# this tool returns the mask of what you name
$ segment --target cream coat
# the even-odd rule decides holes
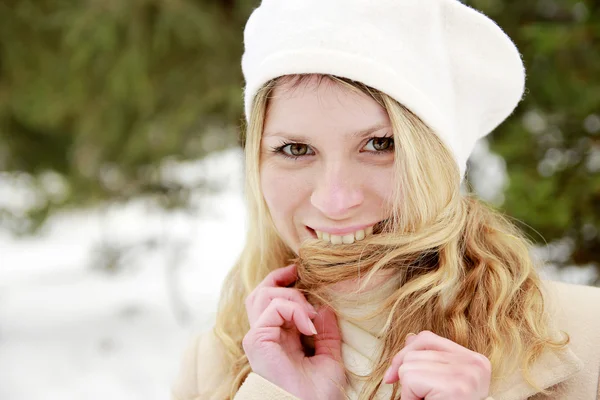
[[[556,388],[552,396],[544,396],[529,386],[518,372],[505,381],[495,382],[489,399],[498,400],[550,399],[559,400],[600,400],[600,289],[596,288],[546,281],[544,285],[547,302],[557,328],[570,334],[571,341],[566,350],[557,355],[548,352],[542,355],[533,366],[533,379],[544,388]],[[224,359],[223,349],[213,333],[209,331],[197,337],[185,353],[180,375],[173,388],[173,400],[223,400],[228,395],[214,389],[221,383],[232,378]],[[341,319],[339,323],[342,336],[342,352],[344,363],[349,370],[363,374],[370,369],[373,361],[370,357],[379,340],[374,334],[376,326],[357,323]],[[256,374],[251,373],[235,396],[235,400],[299,400],[293,396]],[[360,382],[351,381],[348,388],[350,399],[355,400],[360,389]],[[377,397],[389,399],[389,385],[385,385]]]

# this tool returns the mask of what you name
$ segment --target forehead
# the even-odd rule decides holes
[[[385,125],[389,124],[389,119],[387,113],[383,107],[369,95],[326,78],[322,79],[312,77],[298,83],[286,81],[277,85],[271,95],[268,106],[265,124],[265,135],[274,130],[291,129],[305,133],[310,133],[320,129],[331,130],[354,130],[378,124]]]

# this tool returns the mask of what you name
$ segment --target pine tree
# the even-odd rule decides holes
[[[526,93],[516,112],[498,129],[491,135],[491,148],[505,159],[510,182],[504,194],[505,201],[501,208],[509,215],[525,223],[524,227],[532,239],[541,243],[567,237],[573,245],[573,255],[565,262],[581,265],[593,263],[600,268],[600,150],[600,3],[593,0],[584,1],[562,0],[528,1],[473,0],[468,2],[495,20],[516,43],[523,57],[527,72]]]
[[[65,207],[91,205],[104,200],[124,200],[141,195],[160,195],[168,204],[179,205],[185,188],[161,183],[158,165],[165,157],[182,160],[199,158],[211,151],[236,144],[236,136],[242,113],[242,78],[240,65],[243,26],[255,2],[195,0],[91,0],[5,0],[0,3],[0,171],[13,172],[2,179],[25,179],[36,191],[36,201],[24,216],[6,209],[0,210],[0,223],[18,232],[31,231],[40,225],[51,212]],[[60,196],[53,195],[49,182],[62,183],[67,193]]]

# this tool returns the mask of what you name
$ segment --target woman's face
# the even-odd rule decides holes
[[[351,243],[372,234],[372,226],[386,218],[385,211],[391,197],[394,159],[394,147],[391,123],[385,110],[369,96],[353,92],[326,79],[318,85],[315,78],[291,90],[289,84],[283,84],[276,88],[271,99],[261,142],[261,188],[277,230],[285,243],[297,253],[302,240],[319,237],[334,244]]]

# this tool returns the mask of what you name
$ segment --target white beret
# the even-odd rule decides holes
[[[389,95],[421,118],[442,140],[452,152],[463,177],[468,158],[478,139],[488,134],[510,115],[521,99],[524,91],[525,73],[522,59],[515,45],[496,23],[481,13],[455,0],[263,0],[260,6],[253,11],[245,27],[242,69],[246,83],[244,94],[246,119],[250,116],[253,100],[258,89],[268,81],[281,75],[318,73],[335,75],[364,83]]]

